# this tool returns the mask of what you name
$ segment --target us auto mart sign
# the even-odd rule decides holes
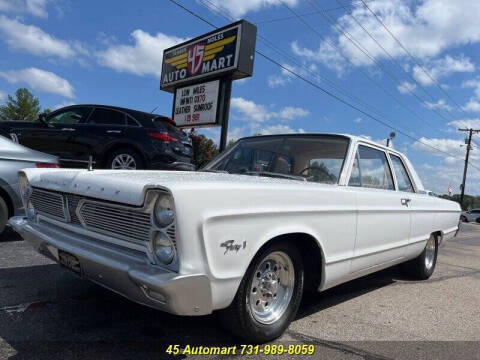
[[[193,84],[205,79],[217,78],[229,75],[233,80],[251,76],[253,72],[254,55],[256,36],[256,27],[246,21],[242,20],[165,50],[163,56],[161,79],[161,89],[171,92],[179,86]]]

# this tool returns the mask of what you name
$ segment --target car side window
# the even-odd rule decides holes
[[[349,182],[349,186],[357,186],[371,188],[390,190],[394,190],[394,186],[392,174],[385,152],[367,146],[359,145],[353,167],[351,176]]]
[[[93,113],[90,117],[88,121],[89,124],[108,125],[126,125],[126,118],[124,113],[114,110],[102,108],[96,108]]]
[[[127,115],[127,124],[128,126],[132,126],[139,127],[139,125],[136,120],[134,120],[131,116]]]
[[[76,124],[82,122],[88,115],[91,109],[92,108],[86,107],[79,107],[77,108],[72,108],[62,111],[53,114],[47,118],[47,122],[51,124]]]
[[[390,156],[395,174],[397,180],[398,190],[406,192],[414,192],[414,188],[410,179],[407,171],[401,159],[397,155],[390,154]]]

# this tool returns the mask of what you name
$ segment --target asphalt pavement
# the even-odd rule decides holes
[[[296,319],[282,338],[269,345],[283,346],[313,344],[316,348],[312,356],[276,355],[240,355],[241,343],[221,328],[215,315],[200,317],[177,317],[136,304],[118,295],[79,278],[36,253],[11,230],[0,237],[0,359],[145,359],[222,358],[327,359],[480,359],[480,224],[462,224],[459,235],[440,249],[436,271],[428,281],[416,281],[402,276],[396,267],[352,281],[321,293],[305,295]],[[201,347],[236,347],[236,355],[189,355],[184,350]],[[181,354],[175,355],[166,353],[168,346],[178,344]]]

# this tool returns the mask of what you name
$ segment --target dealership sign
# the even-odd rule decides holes
[[[208,79],[213,79],[228,76],[233,80],[251,76],[253,72],[254,55],[256,36],[256,27],[250,23],[242,20],[165,50],[163,56],[161,79],[161,89],[172,92],[178,87]]]
[[[207,82],[185,87],[177,88],[175,93],[173,117],[174,121],[178,127],[196,127],[210,125],[215,125],[217,122],[217,113],[220,81],[218,80]]]

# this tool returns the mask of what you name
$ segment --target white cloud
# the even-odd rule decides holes
[[[48,18],[48,13],[46,7],[48,0],[0,0],[0,11],[11,13],[27,14],[42,18]]]
[[[319,48],[316,50],[312,50],[305,47],[300,47],[297,41],[291,42],[291,49],[293,53],[308,60],[313,62],[317,62],[322,64],[326,67],[336,72],[340,76],[344,74],[347,64],[345,59],[338,53],[336,49],[332,47],[329,43],[333,43],[335,41],[328,38],[328,40],[320,42]]]
[[[457,129],[458,128],[467,128],[480,129],[480,118],[471,118],[467,119],[463,119],[450,122],[447,125],[451,126]]]
[[[461,160],[465,155],[465,145],[464,141],[459,139],[437,138],[430,138],[422,137],[411,146],[416,150],[440,157],[442,157],[447,163],[452,160],[450,158],[456,159],[461,162]],[[480,160],[480,154],[475,154],[475,152],[471,152],[471,156],[472,160]],[[439,150],[443,151],[442,152],[438,151]],[[434,148],[438,149],[437,151]]]
[[[6,98],[6,94],[4,92],[0,91],[0,102],[1,102]]]
[[[305,133],[305,130],[300,128],[301,129],[295,129],[290,127],[290,126],[282,124],[279,124],[275,125],[270,125],[262,128],[258,130],[258,134],[267,135],[281,134],[300,133]]]
[[[65,41],[56,38],[43,31],[42,29],[32,25],[26,25],[16,20],[10,19],[3,15],[0,15],[0,33],[3,34],[2,39],[13,49],[26,51],[35,55],[46,56],[57,56],[61,58],[68,58],[72,57],[78,53],[85,53],[86,50],[78,43],[72,45]]]
[[[364,122],[362,121],[364,120],[360,117],[356,118],[352,121],[357,124]]]
[[[114,69],[119,72],[123,72],[132,73],[138,75],[149,75],[160,76],[161,72],[163,54],[163,50],[176,44],[186,41],[186,39],[168,35],[162,33],[158,33],[154,36],[140,29],[136,29],[131,35],[134,43],[131,45],[111,45],[105,50],[97,53],[97,57],[100,64]]]
[[[436,102],[432,102],[424,101],[426,102],[422,105],[425,107],[429,109],[438,109],[445,110],[449,111],[452,110],[452,107],[446,103],[444,99],[441,99]]]
[[[245,99],[240,97],[235,97],[231,99],[231,105],[232,109],[240,113],[244,116],[246,120],[257,122],[264,122],[272,119],[287,120],[292,120],[298,118],[307,116],[310,112],[308,110],[298,107],[293,107],[289,106],[281,108],[279,111],[270,111],[265,108],[265,106],[256,103],[250,100]]]
[[[475,89],[474,90],[474,94],[465,105],[464,107],[463,105],[463,110],[473,112],[480,112],[480,78],[475,78],[477,79],[472,79],[467,81],[462,84],[462,87],[471,88]]]
[[[480,28],[478,24],[478,18],[480,14],[480,2],[469,0],[446,1],[432,0],[425,0],[414,3],[410,1],[398,0],[368,1],[368,5],[377,15],[403,45],[416,57],[422,59],[431,58],[439,55],[445,50],[451,47],[480,42]],[[337,19],[336,25],[345,30],[367,50],[377,60],[388,59],[388,55],[369,37],[350,15],[351,13],[362,25],[387,51],[393,58],[406,59],[407,55],[394,39],[385,30],[365,7],[360,2],[351,9],[350,13],[344,14]],[[342,53],[350,59],[355,66],[373,65],[373,61],[359,50],[343,33],[339,33],[334,40],[335,44],[341,49]],[[316,50],[311,51],[315,53],[320,53]],[[324,46],[324,41],[320,47]]]
[[[474,99],[473,98],[469,100],[463,108],[465,111],[476,112],[480,112],[480,100]]]
[[[215,11],[218,11],[218,8],[228,12],[232,17],[238,18],[244,15],[249,12],[253,12],[258,11],[264,8],[281,5],[284,3],[290,6],[295,6],[298,2],[298,0],[210,0],[211,4],[205,4],[210,7]]]
[[[448,55],[443,58],[432,61],[430,65],[422,67],[428,71],[426,73],[420,66],[416,65],[413,68],[413,75],[417,81],[424,85],[430,85],[434,82],[432,78],[438,81],[440,78],[449,76],[453,73],[460,72],[474,72],[475,68],[474,64],[467,58],[462,55],[457,58]]]
[[[32,67],[21,70],[13,70],[2,72],[0,72],[0,77],[4,78],[11,83],[26,83],[33,89],[45,92],[57,94],[69,98],[74,98],[74,90],[72,85],[65,79],[60,77],[52,72],[47,71]]]
[[[73,102],[67,101],[63,101],[65,102],[62,102],[53,106],[51,110],[53,111],[67,106],[75,105],[75,103]]]
[[[400,85],[397,86],[398,91],[403,94],[410,93],[415,90],[417,86],[414,84],[406,81],[402,81]]]

